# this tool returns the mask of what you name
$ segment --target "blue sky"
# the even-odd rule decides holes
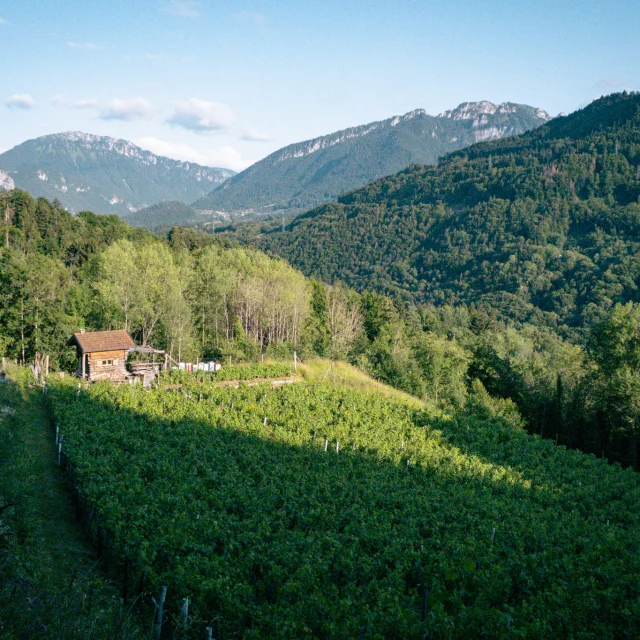
[[[0,1],[0,59],[2,64],[0,149],[7,149],[29,138],[70,129],[125,138],[164,155],[239,170],[284,145],[419,108],[435,115],[464,101],[486,100],[520,102],[543,108],[552,114],[574,111],[600,95],[624,89],[640,89],[640,13],[637,0],[439,0],[279,0],[275,1],[159,0],[55,0]]]

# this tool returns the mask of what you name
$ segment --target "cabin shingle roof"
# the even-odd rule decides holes
[[[83,353],[87,353],[103,351],[127,350],[136,346],[135,343],[128,332],[124,330],[116,330],[112,331],[84,332],[78,332],[70,339],[68,344],[77,344]]]

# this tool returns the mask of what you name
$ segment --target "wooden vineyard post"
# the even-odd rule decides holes
[[[186,633],[187,629],[188,621],[189,599],[184,597],[183,601],[181,613],[183,631]]]
[[[325,436],[324,451],[327,452],[328,448],[328,438],[326,437]]]
[[[160,640],[162,631],[162,627],[164,614],[164,604],[166,599],[167,587],[163,585],[161,592],[159,602],[156,606],[157,606],[157,619],[156,640]]]
[[[297,353],[298,352],[294,351],[294,372],[298,373],[297,372]]]

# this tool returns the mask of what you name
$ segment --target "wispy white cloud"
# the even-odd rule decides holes
[[[163,11],[168,14],[191,19],[199,17],[201,14],[199,7],[199,3],[195,0],[170,0],[163,6]]]
[[[241,154],[234,147],[226,146],[211,148],[197,148],[186,144],[169,142],[155,137],[146,137],[133,141],[138,145],[156,154],[184,161],[192,162],[206,166],[220,167],[239,171],[247,167],[249,163],[243,160]]]
[[[67,41],[67,46],[72,49],[89,50],[94,50],[98,48],[96,44],[92,42],[85,42]]]
[[[232,110],[226,105],[196,98],[192,98],[186,101],[178,103],[167,121],[171,126],[178,127],[200,134],[210,134],[230,127],[235,120]]]
[[[0,18],[0,25],[5,25],[9,24],[7,20],[5,18],[1,17]]]
[[[253,25],[262,27],[267,25],[269,21],[266,15],[258,12],[246,11],[240,11],[232,14],[232,19],[237,22],[245,23]]]
[[[79,99],[74,102],[72,106],[78,109],[91,109],[99,107],[99,101],[94,98],[89,98],[87,99]]]
[[[60,107],[65,106],[67,102],[67,97],[63,94],[57,94],[51,97],[50,104],[55,107]]]
[[[32,109],[36,105],[36,101],[28,94],[13,94],[5,103],[6,107],[12,109],[20,109],[25,110]]]
[[[120,99],[116,98],[108,102],[105,109],[101,112],[100,117],[105,120],[113,120],[130,121],[143,119],[147,119],[154,115],[155,109],[151,103],[145,99],[138,97],[139,98]]]
[[[264,142],[271,141],[272,137],[268,134],[259,132],[251,128],[244,131],[241,137],[242,140]]]

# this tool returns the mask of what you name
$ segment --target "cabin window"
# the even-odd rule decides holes
[[[102,360],[101,363],[102,366],[109,366],[113,365],[113,360]]]

